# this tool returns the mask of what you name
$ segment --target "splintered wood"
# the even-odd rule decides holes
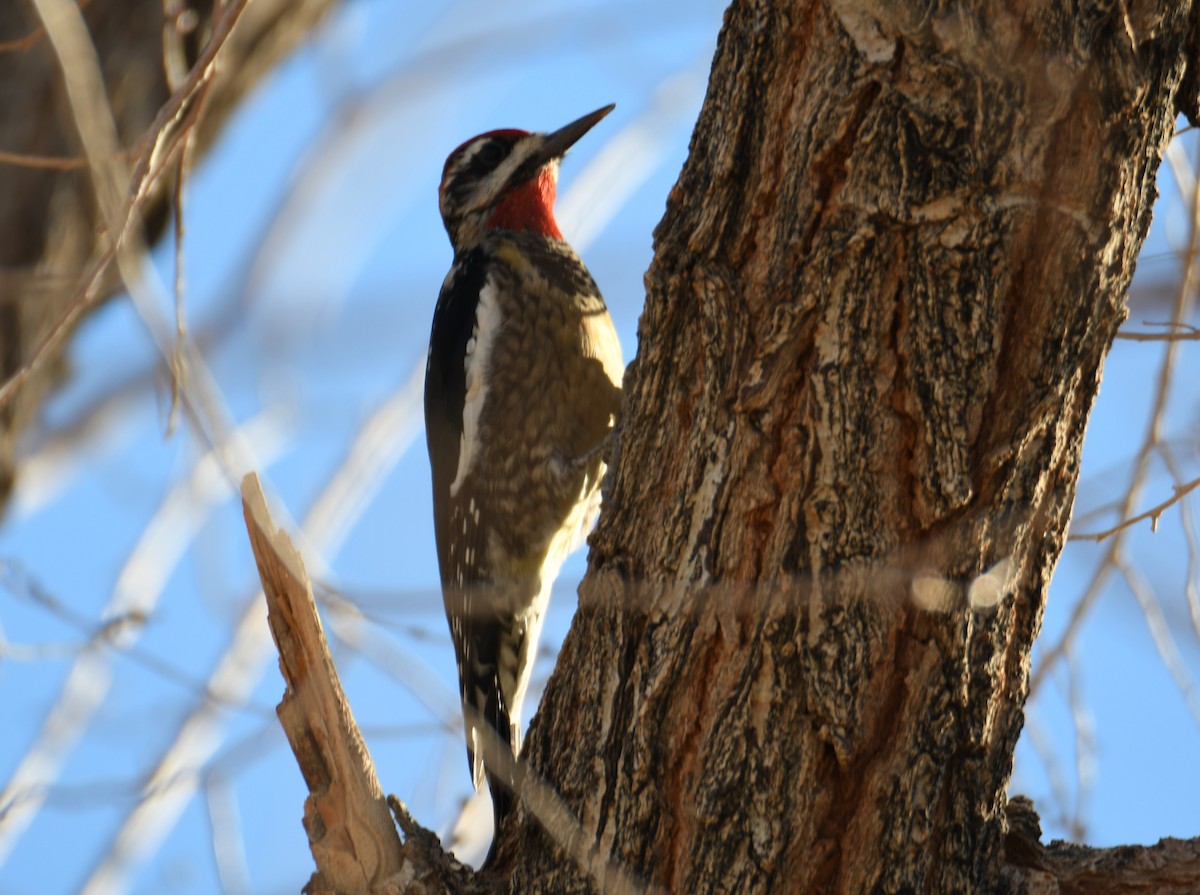
[[[267,603],[270,628],[280,654],[280,666],[287,688],[277,711],[311,795],[305,801],[304,824],[318,869],[305,891],[359,893],[385,890],[385,883],[402,869],[403,849],[376,774],[333,665],[303,562],[287,534],[273,525],[257,475],[250,472],[241,483],[244,514]]]

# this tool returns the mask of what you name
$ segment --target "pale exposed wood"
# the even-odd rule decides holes
[[[371,760],[334,668],[304,565],[287,534],[274,526],[256,473],[246,475],[241,486],[244,513],[268,608],[268,621],[280,655],[280,668],[288,687],[277,711],[310,792],[304,807],[304,824],[317,870],[304,890],[310,895],[420,895],[449,892],[472,895],[494,891],[494,881],[477,876],[444,851],[436,836],[419,825],[395,796],[384,797]],[[393,816],[406,837],[403,846],[392,822]]]
[[[397,878],[404,864],[402,846],[374,769],[333,665],[303,562],[287,534],[274,526],[257,476],[251,472],[242,483],[242,497],[247,526],[267,602],[269,624],[280,654],[280,667],[288,687],[277,711],[310,792],[304,807],[304,824],[318,870],[308,885],[311,893],[353,893],[405,891]]]

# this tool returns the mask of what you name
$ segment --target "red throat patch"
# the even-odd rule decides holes
[[[555,219],[553,210],[556,197],[556,173],[551,165],[547,165],[540,170],[537,176],[514,188],[503,197],[487,222],[488,229],[505,229],[535,233],[551,239],[563,240]]]

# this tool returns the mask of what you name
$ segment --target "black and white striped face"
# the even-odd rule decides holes
[[[494,130],[469,140],[451,153],[445,164],[439,189],[439,207],[447,230],[456,250],[479,243],[492,221],[499,221],[501,225],[540,232],[544,235],[558,236],[552,209],[558,161],[573,144],[613,109],[611,104],[550,133],[532,133],[517,129]]]
[[[465,245],[471,232],[481,235],[490,213],[508,190],[532,177],[547,162],[539,151],[544,143],[544,136],[517,129],[507,129],[489,132],[471,139],[452,152],[445,164],[439,190],[439,204],[444,223],[455,246]]]

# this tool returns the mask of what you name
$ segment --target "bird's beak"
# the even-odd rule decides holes
[[[570,147],[615,108],[615,104],[610,104],[576,120],[552,133],[546,135],[543,142],[536,155],[538,167],[548,162],[562,157]]]

